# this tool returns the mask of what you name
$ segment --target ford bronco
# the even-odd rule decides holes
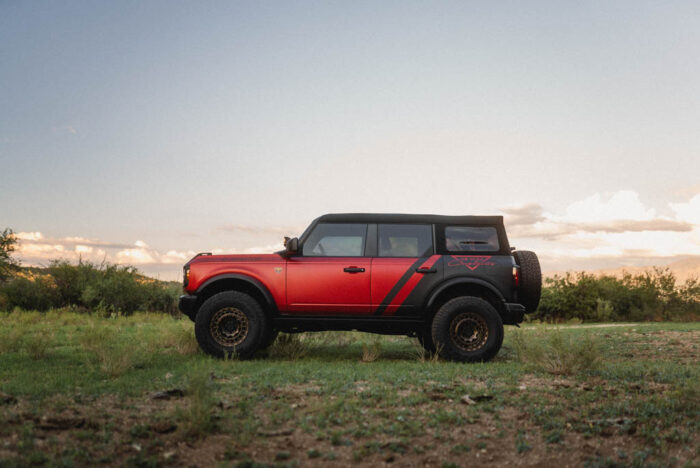
[[[184,266],[184,295],[180,298],[179,309],[195,322],[195,335],[203,351],[218,357],[234,354],[241,358],[249,358],[272,343],[279,332],[289,333],[330,330],[354,330],[376,333],[415,336],[426,350],[455,361],[486,361],[497,355],[504,337],[503,324],[517,325],[538,306],[541,289],[541,273],[537,256],[532,252],[510,248],[501,216],[450,216],[394,214],[327,214],[315,219],[299,238],[285,238],[285,250],[273,254],[249,255],[224,255],[198,254]]]

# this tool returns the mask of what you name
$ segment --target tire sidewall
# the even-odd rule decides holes
[[[244,359],[250,358],[258,348],[264,331],[267,325],[265,316],[258,302],[247,294],[235,291],[228,291],[213,295],[202,304],[196,316],[195,323],[195,335],[200,346],[204,352],[216,357],[229,357],[234,356]],[[211,333],[210,322],[216,312],[227,307],[235,307],[245,314],[248,320],[249,331],[244,340],[240,343],[232,347],[223,346],[216,341]]]
[[[517,263],[520,267],[521,281],[518,291],[519,302],[526,307],[526,313],[531,313],[535,312],[539,304],[541,296],[542,280],[541,269],[538,258],[534,252],[528,251],[515,251],[514,256]]]
[[[432,332],[432,337],[440,355],[445,358],[452,360],[466,362],[482,362],[490,360],[498,353],[502,344],[504,333],[502,319],[493,306],[486,301],[476,297],[463,296],[448,301],[439,309],[433,321]],[[453,320],[460,314],[467,311],[477,314],[484,318],[488,329],[488,337],[485,344],[476,351],[466,351],[457,346],[453,341],[450,334],[450,328]]]

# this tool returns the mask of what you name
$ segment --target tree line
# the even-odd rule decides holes
[[[132,266],[79,261],[76,265],[64,260],[52,260],[46,268],[22,267],[12,255],[18,241],[12,230],[6,229],[0,233],[0,310],[46,310],[54,308],[71,307],[81,310],[128,315],[136,311],[153,311],[177,314],[176,302],[181,290],[180,283],[159,281],[145,276]],[[592,275],[584,272],[567,274],[545,279],[540,304],[536,312],[527,316],[528,320],[539,320],[549,322],[562,322],[574,319],[588,322],[674,320],[683,321],[700,319],[700,283],[696,277],[679,284],[671,270],[655,268],[650,271],[634,275],[627,273],[620,277]]]

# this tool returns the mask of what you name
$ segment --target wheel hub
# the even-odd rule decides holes
[[[227,307],[219,310],[215,313],[210,322],[210,331],[212,336],[217,343],[223,346],[232,347],[237,345],[244,341],[247,336],[249,328],[249,322],[247,316],[239,309],[232,307]]]
[[[455,317],[450,324],[450,335],[452,340],[455,345],[464,351],[475,351],[483,347],[488,339],[488,326],[486,320],[480,315],[473,312],[463,312]]]

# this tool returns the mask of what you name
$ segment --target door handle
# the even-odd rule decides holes
[[[438,269],[434,268],[417,268],[416,271],[418,273],[424,274],[431,273],[436,273]]]
[[[365,268],[360,267],[356,267],[352,266],[354,267],[348,267],[344,268],[343,272],[354,273],[365,272]]]

